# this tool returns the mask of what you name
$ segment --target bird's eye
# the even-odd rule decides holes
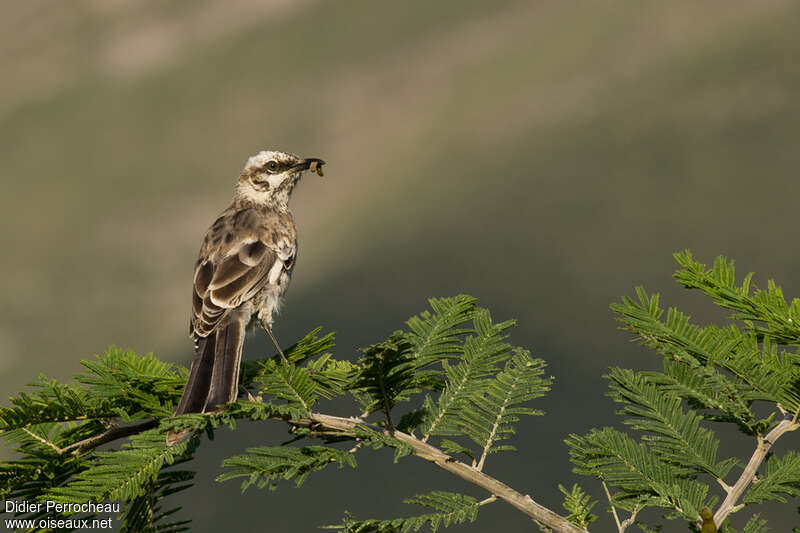
[[[278,164],[276,161],[272,160],[266,164],[266,168],[269,172],[273,173],[277,171],[278,169]]]

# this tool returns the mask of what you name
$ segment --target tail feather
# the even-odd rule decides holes
[[[211,388],[203,411],[207,412],[215,410],[218,405],[235,401],[238,395],[238,384],[240,363],[245,334],[246,321],[243,316],[239,319],[234,318],[222,329],[217,332],[214,354],[213,374],[211,380]]]
[[[192,365],[189,377],[180,401],[174,414],[197,413],[202,412],[206,403],[213,371],[215,345],[217,341],[213,332],[206,338],[199,339],[196,350],[196,355]],[[171,430],[167,434],[166,441],[168,446],[173,446],[188,439],[194,433],[189,429],[176,432]]]
[[[200,340],[187,384],[175,414],[210,412],[216,411],[218,405],[235,401],[238,395],[239,369],[248,315],[240,314],[240,316],[233,315],[228,323],[204,339]],[[169,447],[188,439],[192,433],[191,429],[177,432],[169,430],[166,440]]]
[[[195,413],[202,412],[206,402],[211,381],[214,363],[214,352],[216,341],[216,334],[212,333],[206,338],[200,339],[188,380],[181,399],[174,414]]]

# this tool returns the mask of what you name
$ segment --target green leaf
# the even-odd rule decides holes
[[[317,381],[312,379],[307,369],[299,368],[292,363],[288,368],[282,361],[268,360],[263,363],[261,372],[255,377],[254,381],[259,384],[259,393],[275,397],[285,401],[296,409],[299,416],[309,417],[312,406],[317,402]]]
[[[733,318],[747,322],[747,328],[761,338],[767,337],[780,344],[800,344],[800,299],[794,298],[790,306],[786,301],[781,288],[772,280],[768,280],[767,290],[756,290],[750,296],[750,285],[754,274],[750,273],[744,277],[741,285],[736,285],[734,263],[721,256],[716,259],[711,269],[706,270],[705,265],[694,260],[690,252],[686,251],[674,255],[675,259],[684,268],[675,274],[675,278],[687,288],[699,289],[709,296],[721,307],[735,311]],[[754,323],[765,324],[760,326]]]
[[[62,487],[56,487],[44,493],[39,500],[48,499],[59,502],[93,501],[97,502],[119,499],[133,499],[143,494],[150,483],[156,479],[161,468],[172,463],[196,444],[195,438],[168,448],[164,430],[159,428],[143,432],[134,436],[118,450],[96,452],[86,463],[88,467],[76,475],[74,480]]]
[[[275,480],[281,479],[288,480],[294,478],[296,486],[300,486],[311,472],[320,470],[332,463],[337,463],[340,468],[346,465],[355,468],[356,462],[353,453],[332,448],[320,446],[308,446],[303,448],[285,447],[259,447],[247,449],[246,453],[228,458],[223,461],[222,466],[231,470],[217,477],[217,481],[224,481],[241,477],[247,478],[242,482],[242,491],[255,484],[260,488],[266,487],[275,488]]]
[[[666,462],[644,444],[638,443],[627,435],[611,428],[595,429],[585,436],[572,435],[565,441],[570,449],[570,457],[576,473],[593,477],[620,490],[613,497],[614,504],[629,511],[635,508],[659,507],[673,510],[686,521],[696,521],[702,507],[711,506],[706,500],[708,486],[688,477],[689,469]]]
[[[259,361],[259,370],[250,373],[252,382],[257,384],[260,394],[272,396],[285,401],[291,406],[295,416],[308,416],[318,397],[331,398],[344,393],[344,389],[348,384],[354,371],[353,365],[347,362],[334,360],[329,353],[321,353],[333,347],[333,333],[317,338],[320,328],[316,328],[286,350],[285,354],[290,363],[289,367],[280,359],[276,357]],[[311,358],[319,355],[318,359],[310,362]],[[305,367],[298,366],[305,361]]]
[[[469,449],[454,441],[447,439],[442,439],[440,446],[441,449],[448,454],[455,454],[459,453],[467,455],[471,459],[475,460],[475,455],[473,451]]]
[[[634,429],[648,434],[642,439],[647,442],[651,450],[667,462],[692,468],[699,472],[707,473],[722,480],[736,463],[735,458],[716,463],[716,457],[719,441],[712,432],[699,426],[702,418],[691,410],[684,412],[681,406],[682,399],[655,383],[646,375],[638,374],[626,369],[612,368],[608,377],[612,391],[610,395],[615,401],[627,404],[618,414],[630,417],[624,422]]]
[[[428,300],[432,311],[425,311],[409,319],[406,323],[411,330],[406,337],[418,362],[418,366],[422,367],[434,362],[442,360],[461,353],[461,345],[460,336],[471,331],[459,327],[472,319],[477,299],[466,295],[459,295],[451,298],[432,298]]]
[[[179,397],[186,380],[186,375],[171,364],[160,361],[151,354],[140,356],[131,351],[123,351],[112,345],[105,354],[97,356],[94,361],[84,360],[80,363],[90,371],[75,376],[76,381],[86,385],[93,398],[105,399],[120,407],[124,406],[132,418],[145,418],[153,416],[162,416],[172,414],[172,401]],[[135,410],[130,407],[135,406]]]
[[[743,499],[743,503],[758,503],[770,500],[787,503],[786,496],[793,498],[800,496],[800,454],[794,451],[789,451],[781,458],[771,455],[767,461],[764,475],[753,482]]]
[[[143,494],[129,501],[125,508],[121,533],[157,532],[162,533],[177,533],[189,530],[189,520],[166,521],[182,508],[177,507],[166,510],[162,509],[163,500],[171,495],[191,487],[191,482],[194,476],[193,472],[182,470],[173,470],[171,471],[161,471],[154,481],[150,483]]]
[[[443,362],[444,373],[446,378],[445,387],[437,402],[426,401],[426,408],[429,414],[422,426],[423,442],[433,435],[456,435],[462,433],[458,426],[459,414],[465,407],[473,396],[483,394],[489,382],[489,378],[499,371],[498,365],[510,357],[512,350],[511,346],[503,341],[506,337],[504,332],[515,324],[513,320],[494,324],[488,311],[484,309],[476,309],[473,316],[474,334],[465,339],[459,362],[453,365]]]
[[[352,387],[365,392],[372,398],[367,410],[371,412],[382,409],[388,422],[391,426],[391,410],[398,401],[407,400],[410,394],[418,391],[416,369],[416,362],[411,351],[411,346],[403,332],[397,331],[392,334],[388,340],[373,345],[363,350],[364,355],[359,361],[360,371]]]
[[[642,288],[637,288],[638,302],[623,297],[623,304],[611,304],[626,329],[637,334],[645,345],[653,348],[674,364],[683,365],[686,372],[700,371],[708,381],[702,388],[713,388],[720,393],[712,402],[701,394],[693,398],[710,407],[714,405],[721,411],[719,417],[732,419],[749,434],[754,434],[763,422],[757,422],[749,411],[750,404],[755,401],[765,401],[781,405],[792,413],[800,413],[800,355],[778,349],[778,344],[768,336],[762,336],[751,330],[741,331],[735,324],[724,327],[711,326],[701,327],[690,323],[689,318],[675,309],[669,309],[665,323],[659,320],[663,312],[659,307],[657,295],[648,296]]]
[[[542,411],[521,405],[545,395],[550,388],[552,378],[544,377],[544,360],[532,358],[528,351],[517,348],[511,360],[506,363],[504,370],[493,379],[489,380],[487,386],[481,393],[472,395],[466,405],[458,413],[458,428],[483,449],[477,468],[482,468],[488,454],[515,449],[511,446],[498,444],[515,433],[514,424],[519,421],[519,416],[542,415]]]
[[[767,520],[761,519],[760,514],[754,514],[748,521],[742,530],[742,533],[766,533],[769,531],[769,527],[767,527]]]
[[[569,491],[563,485],[559,484],[558,487],[565,498],[563,504],[564,509],[568,512],[566,519],[584,529],[588,528],[590,524],[598,519],[598,516],[591,513],[592,508],[597,504],[597,501],[592,499],[578,484],[574,484]]]
[[[434,512],[406,518],[399,518],[391,520],[355,520],[348,513],[341,524],[336,525],[324,526],[324,529],[333,529],[349,533],[382,533],[399,532],[403,533],[416,532],[427,525],[431,531],[436,532],[439,528],[469,522],[474,522],[480,505],[475,498],[462,494],[440,491],[434,491],[427,494],[418,495],[405,501],[405,503],[420,505],[434,510]]]

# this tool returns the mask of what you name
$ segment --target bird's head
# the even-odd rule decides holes
[[[259,205],[267,205],[286,206],[290,195],[294,187],[299,180],[303,171],[310,170],[315,171],[322,177],[322,166],[326,162],[317,158],[311,158],[303,159],[293,154],[277,151],[262,151],[249,158],[240,176],[236,189],[236,198]]]

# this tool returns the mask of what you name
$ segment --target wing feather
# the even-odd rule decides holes
[[[215,266],[214,273],[208,287],[211,290],[216,290],[238,279],[256,265],[250,265],[246,264],[239,259],[239,254],[237,253],[225,258]]]
[[[268,283],[274,283],[284,269],[291,269],[295,251],[295,244],[284,239],[277,242],[276,236],[259,223],[259,217],[250,210],[236,212],[228,211],[215,222],[206,236],[195,271],[192,304],[191,333],[196,337],[206,337],[214,332],[230,311],[253,297]]]
[[[228,308],[236,307],[244,301],[244,297],[263,277],[264,269],[268,269],[273,266],[270,262],[266,261],[265,262],[254,266],[245,271],[239,276],[223,286],[209,291],[211,302],[221,307]]]

